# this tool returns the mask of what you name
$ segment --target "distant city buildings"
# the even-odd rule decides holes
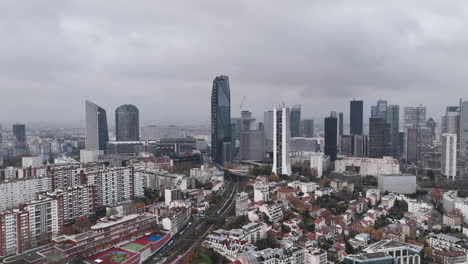
[[[133,105],[127,104],[119,107],[115,110],[115,115],[116,141],[139,141],[139,111],[137,107]]]
[[[289,108],[282,106],[273,110],[273,158],[272,173],[278,174],[291,175],[290,152],[290,145]]]
[[[230,93],[229,80],[227,76],[219,76],[214,79],[213,84],[211,99],[211,157],[213,161],[221,165],[231,162],[232,155],[231,120],[231,106]]]
[[[466,162],[468,161],[468,101],[464,101],[460,100],[460,132],[459,134],[460,138],[459,143],[460,141],[460,158]]]
[[[102,108],[88,100],[86,102],[86,135],[85,146],[87,150],[97,150],[103,152],[106,150],[107,143],[109,140],[107,120],[106,111]]]

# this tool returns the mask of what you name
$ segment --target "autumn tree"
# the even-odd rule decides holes
[[[89,229],[92,225],[88,218],[85,216],[80,216],[80,217],[76,219],[75,223],[73,225],[73,229],[74,229],[79,232],[83,232]]]

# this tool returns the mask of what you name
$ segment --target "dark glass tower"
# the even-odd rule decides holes
[[[329,155],[330,156],[330,160],[332,161],[336,160],[337,156],[338,148],[337,142],[338,136],[338,121],[336,117],[331,117],[331,116],[325,118],[325,140],[324,138],[325,144],[325,155]]]
[[[291,107],[290,116],[290,127],[291,137],[300,137],[301,135],[300,131],[301,111],[301,105],[295,105],[292,109]]]
[[[361,100],[354,100],[350,101],[350,134],[355,135],[362,135],[363,133],[363,101]]]
[[[116,132],[116,141],[139,141],[139,111],[137,107],[133,105],[127,104],[128,105],[123,105],[117,108],[115,112]]]
[[[370,158],[381,158],[384,156],[391,156],[392,151],[391,146],[391,125],[381,118],[369,118],[369,149],[368,153]]]
[[[107,121],[106,111],[102,108],[95,104],[90,101],[86,101],[86,131],[85,146],[87,150],[98,150],[105,151],[107,146],[107,142],[109,141]]]
[[[212,160],[216,163],[223,165],[231,162],[232,150],[232,145],[231,132],[232,134],[231,124],[230,93],[229,80],[227,76],[219,76],[214,79],[213,83],[211,101],[211,154]]]
[[[310,138],[314,137],[314,120],[310,119],[304,119],[306,120],[301,120],[301,136],[304,137]]]
[[[13,124],[13,128],[12,126],[13,131],[14,141],[13,140],[14,147],[14,151],[13,155],[16,156],[21,156],[26,154],[26,137],[25,124]]]

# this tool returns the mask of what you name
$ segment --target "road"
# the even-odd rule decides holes
[[[215,216],[209,217],[200,217],[196,216],[193,221],[171,239],[166,246],[146,261],[144,263],[172,264],[181,263],[189,253],[196,249],[202,242],[204,238],[215,226],[213,220],[226,217],[235,203],[235,197],[238,187],[238,183],[236,182],[231,185],[230,190],[226,190],[229,194],[218,209],[217,207]]]

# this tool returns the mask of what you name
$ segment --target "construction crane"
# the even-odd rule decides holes
[[[244,96],[240,105],[240,109],[242,109],[245,103],[246,97],[247,96]]]

